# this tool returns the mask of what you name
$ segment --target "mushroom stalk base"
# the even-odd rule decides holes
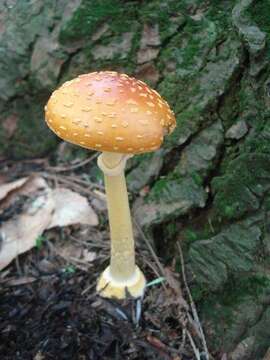
[[[110,269],[109,265],[102,274],[99,279],[97,287],[97,290],[102,297],[109,298],[123,299],[130,298],[137,298],[143,295],[146,283],[145,278],[143,274],[139,268],[135,265],[135,271],[132,277],[125,281],[118,281],[111,276]]]
[[[124,172],[125,163],[127,159],[125,155],[121,154],[104,153],[99,157],[98,164],[104,174],[110,227],[111,243],[111,257],[110,264],[102,274],[98,282],[97,289],[101,296],[111,298],[123,299],[129,296],[136,298],[143,295],[145,287],[145,279],[143,274],[135,264],[135,257],[133,233]]]

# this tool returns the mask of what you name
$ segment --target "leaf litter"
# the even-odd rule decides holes
[[[62,188],[51,189],[43,178],[34,175],[33,177],[25,178],[6,184],[0,185],[0,214],[1,218],[0,233],[1,244],[0,253],[0,270],[6,266],[15,258],[19,255],[29,250],[36,245],[37,239],[43,234],[46,229],[50,229],[54,227],[63,227],[75,224],[84,224],[92,226],[98,225],[98,217],[88,202],[86,198],[66,188]]]
[[[182,274],[177,274],[173,265],[165,267],[162,260],[157,256],[149,239],[140,227],[136,223],[137,262],[146,275],[149,284],[143,299],[119,301],[100,298],[95,289],[97,278],[109,261],[110,245],[108,230],[107,215],[103,206],[89,210],[91,220],[84,214],[79,222],[65,208],[70,205],[79,213],[73,201],[78,195],[92,203],[94,199],[104,202],[104,193],[92,184],[85,186],[80,176],[76,175],[78,181],[74,182],[75,174],[56,175],[43,169],[34,176],[28,176],[5,185],[0,203],[0,231],[5,230],[9,223],[15,226],[25,227],[24,236],[31,238],[32,250],[27,251],[13,262],[0,273],[0,349],[1,359],[74,359],[105,360],[113,359],[142,360],[147,359],[174,360],[213,359],[208,352],[199,318],[188,287],[180,245],[178,244],[182,266]],[[58,188],[61,194],[59,209],[55,209],[57,202],[53,195]],[[22,232],[13,230],[15,244],[21,238]],[[63,221],[61,213],[62,207],[68,215]],[[52,219],[58,210],[59,224]],[[7,244],[2,242],[0,257]],[[67,201],[69,191],[72,199]],[[26,231],[31,227],[31,234]],[[36,246],[36,239],[40,240]]]

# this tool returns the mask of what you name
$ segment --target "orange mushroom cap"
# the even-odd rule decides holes
[[[45,108],[45,116],[48,126],[62,139],[89,149],[112,152],[136,154],[153,151],[159,148],[162,144],[164,135],[173,131],[175,127],[175,117],[167,102],[154,90],[150,88],[143,82],[127,75],[109,71],[104,71],[80,75],[75,79],[66,82],[52,94]]]

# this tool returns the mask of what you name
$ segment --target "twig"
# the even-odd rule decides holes
[[[23,273],[21,268],[19,259],[19,255],[17,254],[15,258],[15,262],[17,271],[20,276],[23,276]]]
[[[84,295],[96,286],[96,283],[92,283],[88,286],[83,290],[82,289],[81,295]]]
[[[188,294],[189,299],[191,307],[192,313],[197,324],[200,334],[205,354],[205,356],[206,360],[209,360],[209,353],[205,337],[199,318],[196,308],[195,304],[192,297],[187,281],[185,271],[183,254],[181,246],[178,240],[177,242],[177,247],[179,252],[181,264],[182,275],[185,287]]]
[[[160,273],[159,272],[156,268],[147,258],[144,254],[142,254],[143,260],[143,262],[147,264],[151,269],[157,277],[160,277]]]
[[[165,269],[164,269],[155,252],[153,248],[148,239],[139,225],[135,219],[134,221],[135,225],[137,228],[140,234],[140,235],[144,241],[148,248],[159,269],[161,273],[159,276],[161,275],[165,277],[166,277]]]
[[[95,154],[88,158],[82,161],[77,164],[72,165],[63,167],[53,167],[49,166],[44,169],[46,170],[56,172],[63,172],[77,169],[83,166],[84,166],[95,159],[98,155],[98,153],[95,153]]]
[[[196,357],[197,360],[201,360],[200,353],[198,349],[197,349],[192,337],[189,331],[187,329],[187,335],[189,339],[191,345],[194,353]]]
[[[166,278],[166,273],[164,268],[163,267],[156,254],[148,239],[139,225],[135,219],[134,222],[134,223],[140,235],[147,246],[158,268],[161,273],[162,274],[158,274],[159,277],[161,275]],[[167,291],[166,287],[163,282],[162,285],[165,291]]]
[[[76,182],[85,186],[91,187],[92,188],[96,188],[103,191],[105,190],[105,187],[103,185],[99,184],[84,180],[78,177],[70,175],[61,175],[61,177],[66,178],[68,180],[70,180]]]
[[[184,328],[182,330],[182,339],[181,348],[183,349],[185,347],[186,341],[187,330],[188,329]]]
[[[69,185],[71,187],[72,187],[78,191],[86,194],[97,198],[100,199],[101,197],[98,193],[84,187],[73,182],[74,181],[69,180],[64,177],[57,175],[58,176],[54,175],[44,172],[41,172],[37,174],[39,174],[44,177],[48,179],[53,180],[57,179],[58,182],[61,183]],[[103,201],[103,198],[102,199]]]

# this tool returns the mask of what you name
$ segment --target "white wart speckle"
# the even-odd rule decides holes
[[[64,103],[63,105],[68,108],[70,108],[75,104],[71,102],[67,103]]]

